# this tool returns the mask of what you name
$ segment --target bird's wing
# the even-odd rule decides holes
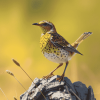
[[[70,46],[72,45],[68,43],[62,36],[57,33],[51,33],[51,38],[50,39],[51,43],[57,47],[61,48],[67,51],[73,52],[83,55],[81,53],[72,46]],[[50,34],[50,33],[49,32],[49,34]]]

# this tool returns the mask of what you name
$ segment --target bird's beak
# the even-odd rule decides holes
[[[40,24],[38,23],[34,23],[31,25],[35,25],[40,26]]]

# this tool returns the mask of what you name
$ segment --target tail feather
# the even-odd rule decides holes
[[[91,32],[86,32],[84,33],[71,45],[75,48],[77,48],[80,43],[85,39],[93,33]]]

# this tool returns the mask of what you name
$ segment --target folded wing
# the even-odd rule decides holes
[[[57,33],[51,33],[51,38],[50,39],[51,43],[57,47],[61,48],[67,51],[73,52],[83,55],[81,53],[72,46],[70,46],[72,45],[68,43],[62,36]]]

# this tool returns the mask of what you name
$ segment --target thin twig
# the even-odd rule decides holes
[[[24,87],[18,80],[11,71],[7,70],[6,71],[6,72],[15,78],[18,82],[25,90],[26,91],[27,91]]]
[[[66,87],[68,94],[70,94],[67,86]]]
[[[15,76],[14,77],[18,82],[25,90],[26,91],[27,91],[24,87],[18,80]]]
[[[13,100],[17,100],[16,97],[12,97],[15,99]]]
[[[71,90],[73,89],[70,89],[70,92],[74,94],[78,100],[82,100]]]
[[[5,94],[1,88],[0,89],[6,98],[8,100],[7,96]]]
[[[72,98],[70,93],[68,89],[67,84],[66,87],[68,94],[70,94],[70,96],[71,100],[72,100]]]

